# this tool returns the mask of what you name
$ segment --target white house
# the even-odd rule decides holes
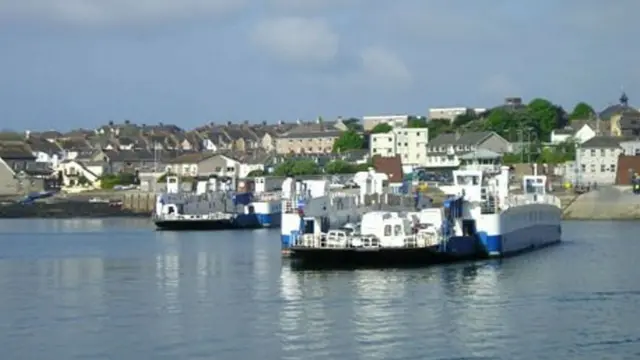
[[[64,160],[55,169],[55,171],[62,175],[62,183],[63,187],[72,190],[95,188],[100,188],[100,177],[106,172],[107,164],[103,162],[84,162],[73,160]]]
[[[571,140],[576,142],[582,144],[596,136],[596,135],[605,133],[604,129],[605,125],[600,126],[596,121],[584,121],[574,120],[571,125],[561,129],[556,129],[551,132],[551,144],[559,144]]]
[[[219,148],[211,139],[205,138],[202,142],[202,146],[205,151],[215,152],[219,150]]]
[[[30,137],[29,131],[26,134],[26,141],[31,150],[36,162],[41,163],[45,163],[52,169],[58,166],[63,158],[63,152],[62,148],[52,141],[47,140],[43,138]]]
[[[431,141],[427,147],[427,156],[426,167],[435,169],[440,168],[457,168],[464,164],[463,160],[471,161],[472,165],[474,159],[472,155],[468,158],[464,157],[466,154],[476,154],[476,158],[482,155],[484,159],[494,159],[493,154],[497,154],[501,155],[512,151],[512,144],[495,132],[469,132],[462,134],[442,134]],[[484,152],[479,152],[479,150],[487,150]]]
[[[382,133],[372,134],[370,138],[370,157],[377,155],[387,157],[392,157],[399,155],[401,158],[403,166],[408,165],[422,166],[426,163],[427,147],[429,140],[427,128],[395,128],[387,133]]]

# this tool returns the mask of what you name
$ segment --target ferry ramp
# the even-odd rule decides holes
[[[579,219],[592,220],[617,219],[621,220],[630,219],[640,219],[640,195],[633,194],[630,186],[605,186],[581,195],[565,210],[564,215],[565,219]]]

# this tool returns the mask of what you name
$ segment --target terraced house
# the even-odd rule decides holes
[[[300,124],[290,130],[286,133],[279,136],[276,140],[276,154],[327,154],[332,152],[334,142],[339,138],[343,131],[335,127],[336,123],[332,122],[327,123],[320,121],[314,123]]]

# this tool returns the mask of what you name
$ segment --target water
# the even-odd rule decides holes
[[[147,220],[0,220],[0,344],[3,359],[217,359],[481,359],[640,359],[640,286],[638,265],[640,222],[568,222],[564,224],[565,244],[502,262],[484,262],[418,270],[315,272],[294,272],[281,264],[278,231],[177,233],[153,231]]]

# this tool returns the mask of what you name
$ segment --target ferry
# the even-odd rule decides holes
[[[429,206],[429,199],[422,196],[418,193],[411,195],[390,193],[388,176],[371,168],[366,171],[355,173],[353,180],[356,189],[343,189],[336,191],[331,190],[331,182],[324,180],[297,180],[291,177],[285,179],[282,185],[283,198],[282,203],[281,238],[282,254],[288,256],[288,250],[300,235],[314,232],[326,233],[329,229],[341,228],[347,224],[360,222],[364,213],[375,210],[396,211],[409,211]]]
[[[523,194],[514,194],[509,192],[509,167],[502,167],[499,173],[488,173],[478,170],[453,170],[454,184],[443,188],[450,197],[441,208],[402,213],[396,212],[372,212],[364,215],[359,229],[353,231],[340,229],[334,230],[322,230],[320,218],[300,220],[300,233],[288,251],[293,259],[311,266],[344,267],[370,266],[375,267],[422,266],[463,260],[507,257],[561,242],[561,204],[559,198],[546,193],[547,178],[536,174],[523,177]],[[313,226],[308,226],[307,221],[313,222]]]
[[[281,193],[276,192],[232,191],[228,181],[219,182],[217,178],[212,177],[204,181],[198,181],[196,193],[181,191],[179,178],[175,176],[167,176],[167,192],[157,195],[153,220],[157,228],[163,230],[221,230],[271,228],[280,227],[281,215]]]

